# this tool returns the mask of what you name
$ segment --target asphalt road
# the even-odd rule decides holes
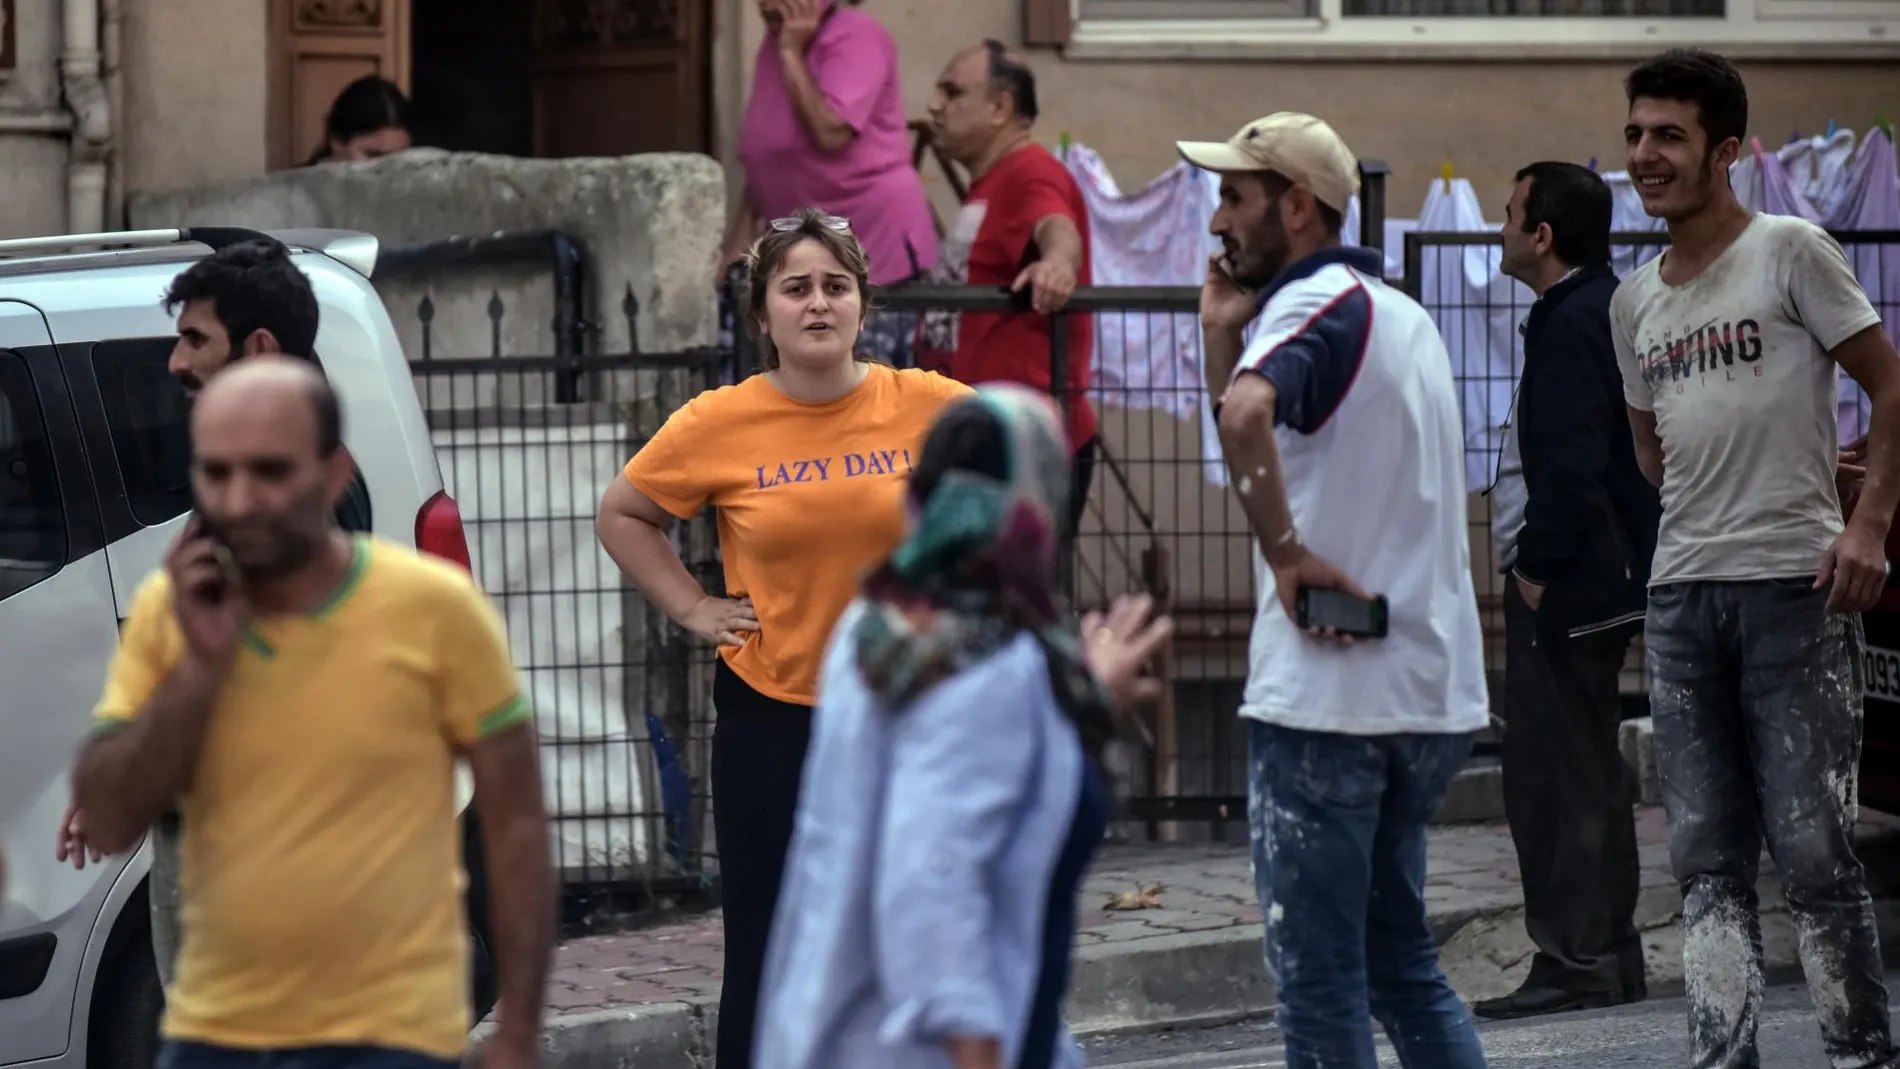
[[[1682,999],[1655,997],[1639,1005],[1523,1021],[1479,1024],[1491,1069],[1675,1069],[1689,1064],[1684,1033],[1685,1010]],[[1125,1069],[1285,1069],[1286,1063],[1276,1029],[1268,1022],[1253,1022],[1228,1027],[1163,1035],[1099,1039],[1087,1043],[1090,1067]],[[1804,985],[1780,984],[1768,990],[1760,1033],[1761,1063],[1779,1069],[1827,1069]],[[1397,1058],[1381,1038],[1381,1067],[1397,1067]],[[1889,973],[1889,990],[1900,994],[1900,973]]]

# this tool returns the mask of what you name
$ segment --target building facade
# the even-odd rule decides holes
[[[1445,164],[1475,181],[1487,204],[1503,201],[1514,168],[1535,158],[1620,160],[1621,74],[1634,60],[1669,44],[1693,42],[1721,49],[1745,64],[1758,131],[1815,133],[1830,121],[1865,130],[1877,111],[1900,106],[1900,0],[967,0],[863,0],[896,36],[910,110],[920,118],[937,72],[955,48],[988,37],[1027,45],[1041,75],[1044,136],[1066,133],[1100,151],[1124,188],[1135,188],[1172,164],[1175,138],[1220,136],[1266,110],[1303,109],[1329,118],[1358,152],[1392,166],[1391,212],[1407,216]],[[329,99],[354,77],[379,72],[414,93],[418,140],[447,148],[555,157],[685,149],[727,160],[762,30],[753,0],[0,0],[0,234],[14,236],[115,227],[128,193],[166,191],[296,165],[315,148]],[[933,172],[933,189],[948,208],[948,186]]]

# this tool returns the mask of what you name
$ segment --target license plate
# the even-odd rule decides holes
[[[1892,702],[1900,703],[1900,652],[1882,648],[1869,646],[1864,649],[1864,693],[1866,697]]]

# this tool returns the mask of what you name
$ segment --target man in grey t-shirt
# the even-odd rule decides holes
[[[1737,201],[1726,179],[1748,125],[1742,78],[1724,58],[1698,50],[1676,50],[1654,57],[1629,75],[1628,165],[1647,212],[1668,222],[1670,248],[1622,283],[1611,304],[1612,330],[1640,463],[1663,497],[1646,620],[1647,670],[1675,875],[1684,893],[1685,969],[1693,1066],[1754,1067],[1762,985],[1755,884],[1764,834],[1788,900],[1827,1055],[1837,1069],[1896,1065],[1877,932],[1853,842],[1862,709],[1860,612],[1879,599],[1886,576],[1884,545],[1900,490],[1900,359],[1836,242],[1801,219],[1751,213]],[[1844,524],[1836,484],[1838,370],[1844,368],[1873,399],[1866,483],[1851,521]]]

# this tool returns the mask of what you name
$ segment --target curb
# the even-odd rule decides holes
[[[1079,1039],[1210,1026],[1271,1015],[1278,1005],[1275,988],[1264,966],[1259,924],[1216,931],[1150,938],[1129,947],[1078,947],[1064,1016]],[[543,1039],[546,1069],[712,1069],[716,1051],[717,1003],[710,999],[552,1016]],[[1445,912],[1431,919],[1443,970],[1467,1002],[1505,994],[1522,981],[1532,948],[1524,931],[1522,907],[1514,900]],[[1673,885],[1645,887],[1637,910],[1653,997],[1682,987],[1680,899]],[[1796,936],[1775,875],[1770,871],[1760,881],[1764,973],[1771,975],[1799,975]],[[1900,963],[1900,898],[1877,897],[1874,906],[1882,932],[1882,949],[1890,964]],[[485,1024],[475,1032],[477,1043],[493,1026]]]
[[[549,1017],[543,1031],[542,1042],[544,1069],[713,1069],[716,1053],[717,999],[636,1006]],[[476,1050],[494,1027],[486,1022],[471,1035],[470,1050]]]

